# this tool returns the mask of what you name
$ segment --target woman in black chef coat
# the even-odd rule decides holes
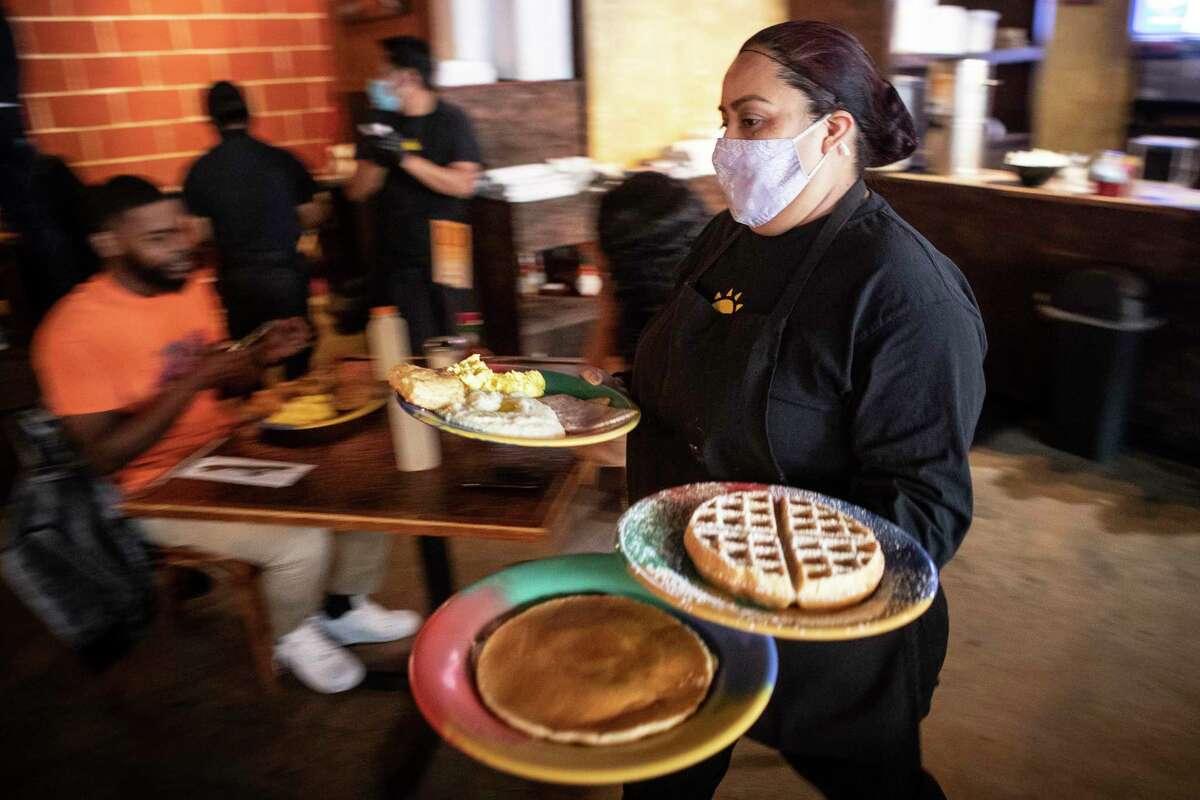
[[[954,265],[862,183],[863,169],[902,160],[916,148],[913,122],[897,94],[851,34],[825,23],[794,21],[764,29],[745,44],[725,75],[720,110],[726,129],[713,158],[730,210],[712,219],[680,267],[680,285],[641,338],[629,387],[643,411],[643,424],[629,437],[626,461],[631,502],[670,486],[712,479],[788,484],[843,498],[886,517],[916,536],[940,568],[951,558],[967,531],[973,510],[967,454],[984,397],[984,330],[970,286]],[[928,710],[948,641],[948,606],[941,590],[926,615],[901,630],[857,641],[824,643],[778,641],[780,673],[772,701],[749,735],[778,749],[793,767],[831,798],[942,797],[936,781],[922,770],[917,726]],[[626,788],[626,798],[709,798],[728,768],[732,748],[688,770]]]

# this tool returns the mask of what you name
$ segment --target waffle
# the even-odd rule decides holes
[[[771,496],[766,490],[721,495],[703,503],[693,514],[685,534],[685,548],[699,572],[710,580],[731,592],[772,608],[784,608],[794,603],[795,593],[789,575],[778,530]]]
[[[852,605],[864,599],[874,591],[883,576],[884,562],[882,551],[872,531],[860,522],[829,507],[793,496],[784,495],[779,502],[784,547],[792,577],[797,604],[803,609],[826,610]]]
[[[766,489],[721,495],[704,502],[694,511],[685,534],[685,548],[700,574],[727,591],[771,608],[784,608],[795,604],[804,609],[829,610],[851,605],[872,594],[882,577],[885,560],[875,535],[863,524],[827,506],[786,495],[774,500]]]

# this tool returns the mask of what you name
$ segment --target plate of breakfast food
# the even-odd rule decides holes
[[[370,360],[365,358],[346,358],[334,365],[315,369],[304,377],[279,383],[255,393],[239,408],[243,421],[257,421],[261,437],[277,443],[311,444],[348,433],[354,426],[349,424],[363,419],[382,408],[387,400],[386,388],[372,376]]]
[[[442,430],[465,437],[502,444],[536,447],[576,447],[604,442],[625,435],[639,424],[640,411],[628,396],[610,387],[593,385],[577,375],[559,371],[526,368],[539,362],[517,358],[487,358],[474,355],[443,369],[432,369],[410,362],[393,366],[388,377],[403,409],[417,419]]]
[[[409,666],[412,693],[425,719],[450,745],[496,769],[533,780],[562,784],[599,785],[644,780],[685,768],[729,746],[753,724],[769,701],[776,680],[777,656],[772,639],[712,624],[672,609],[631,578],[619,554],[591,552],[527,562],[501,571],[458,593],[427,620],[414,644]]]
[[[618,522],[618,546],[635,578],[657,596],[690,615],[747,631],[798,640],[843,640],[863,638],[896,629],[919,617],[930,606],[939,585],[936,567],[917,541],[897,526],[857,506],[813,492],[783,486],[711,482],[675,487],[643,499],[628,509]]]

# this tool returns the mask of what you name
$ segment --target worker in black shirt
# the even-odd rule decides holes
[[[713,480],[791,485],[842,498],[895,523],[917,538],[940,569],[953,557],[972,521],[972,496],[968,454],[984,397],[985,333],[972,291],[957,267],[863,184],[862,170],[902,160],[916,149],[913,119],[853,35],[820,22],[792,21],[769,27],[749,39],[725,74],[720,109],[726,133],[717,141],[712,163],[730,208],[713,219],[680,266],[681,283],[642,334],[629,383],[643,420],[629,437],[625,456],[631,502],[676,485]],[[918,725],[928,712],[948,643],[948,606],[940,588],[930,608],[917,620],[890,632],[847,641],[776,641],[779,663],[775,693],[748,735],[775,749],[825,796],[834,800],[944,798],[936,781],[922,767]],[[730,763],[733,746],[681,772],[625,787],[625,798],[702,800],[712,797]]]
[[[318,226],[327,217],[327,205],[315,199],[317,187],[306,167],[291,153],[261,141],[248,133],[249,111],[239,88],[222,80],[208,90],[207,103],[210,116],[221,137],[221,142],[192,165],[184,184],[184,198],[193,215],[206,219],[219,253],[218,290],[226,310],[229,333],[235,339],[245,336],[267,320],[308,316],[308,274],[304,257],[296,249],[302,230]],[[306,373],[312,350],[306,350],[284,361],[285,376],[292,379]]]
[[[432,63],[427,43],[417,38],[400,36],[381,41],[383,59],[379,78],[370,84],[370,97],[374,110],[359,131],[364,134],[357,149],[357,170],[344,190],[354,202],[374,198],[376,209],[376,257],[369,290],[372,305],[395,305],[407,321],[414,352],[429,338],[450,332],[451,323],[443,291],[433,281],[430,221],[468,222],[468,203],[481,165],[480,150],[467,115],[457,107],[440,99],[431,86]]]

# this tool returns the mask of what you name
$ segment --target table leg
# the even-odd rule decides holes
[[[436,609],[454,593],[454,584],[448,549],[448,541],[445,537],[419,536],[418,541],[421,557],[424,565],[426,589],[431,609]]]

